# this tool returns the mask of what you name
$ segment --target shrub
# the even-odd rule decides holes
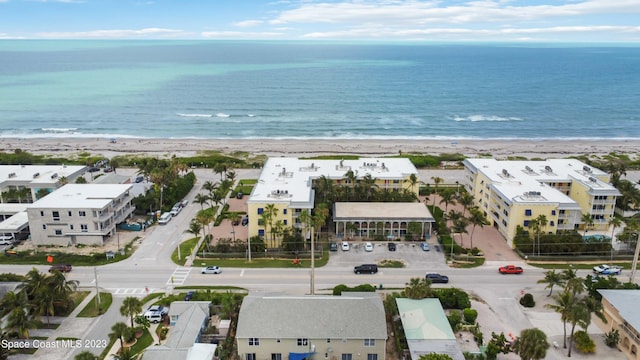
[[[460,311],[454,311],[456,310],[452,311],[451,311],[447,318],[453,331],[457,331],[457,330],[460,325],[462,321],[462,317]]]
[[[578,351],[582,353],[595,353],[596,346],[593,340],[589,336],[586,332],[581,330],[574,333],[574,340],[575,346]]]
[[[522,306],[531,308],[535,306],[535,301],[532,294],[528,293],[526,293],[519,301]]]
[[[464,291],[459,289],[453,288],[443,288],[437,290],[436,294],[442,305],[444,309],[462,309],[469,308],[471,306],[468,294]]]
[[[475,310],[470,308],[465,308],[463,311],[463,313],[464,321],[469,324],[474,324],[477,318],[478,314],[479,313]]]
[[[620,335],[618,331],[619,330],[614,329],[609,332],[605,333],[605,337],[604,341],[607,346],[612,347],[616,347],[620,340]]]

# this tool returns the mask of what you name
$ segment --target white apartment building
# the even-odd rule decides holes
[[[135,211],[132,202],[131,185],[125,184],[68,184],[34,203],[27,206],[27,211],[32,241],[34,245],[55,245],[64,246],[80,244],[102,246],[106,238],[115,234],[116,225],[126,220]]]

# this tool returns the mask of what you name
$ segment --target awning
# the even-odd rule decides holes
[[[300,353],[296,353],[290,352],[289,355],[289,360],[303,360],[315,353],[312,352]]]

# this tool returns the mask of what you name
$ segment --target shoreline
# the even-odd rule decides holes
[[[505,159],[510,157],[539,158],[563,158],[572,156],[589,155],[602,156],[613,152],[622,154],[635,155],[640,154],[640,140],[568,140],[532,140],[518,139],[500,140],[496,139],[476,140],[461,140],[457,139],[443,140],[366,139],[348,140],[334,139],[330,140],[314,139],[175,139],[153,138],[120,138],[113,142],[108,138],[38,137],[40,138],[0,138],[0,145],[5,152],[12,152],[19,149],[34,154],[66,157],[85,152],[109,158],[120,155],[148,155],[162,157],[180,157],[193,156],[202,151],[219,151],[223,153],[246,152],[253,155],[280,156],[312,156],[336,154],[370,156],[386,156],[410,153],[437,155],[459,153],[468,157],[489,156],[499,159]]]

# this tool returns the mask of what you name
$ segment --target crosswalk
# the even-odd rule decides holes
[[[176,267],[176,268],[171,276],[168,280],[166,284],[168,285],[177,286],[183,285],[187,278],[192,268],[188,267]]]
[[[107,288],[107,290],[112,293],[113,296],[122,296],[126,297],[131,296],[142,297],[154,292],[161,291],[166,291],[166,288],[159,289],[147,287],[137,287],[135,288]],[[166,285],[170,287],[179,286],[183,285],[187,279],[190,273],[192,268],[188,267],[179,267],[181,266],[175,268],[173,272],[166,282]]]

